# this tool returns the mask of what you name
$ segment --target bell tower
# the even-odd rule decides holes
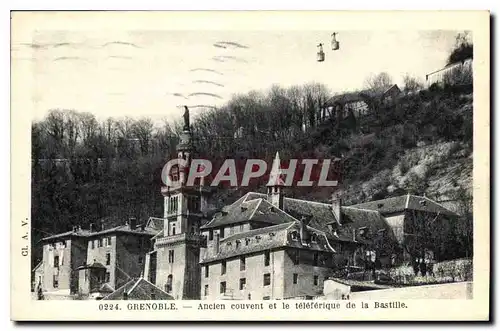
[[[199,264],[200,248],[205,246],[205,239],[200,233],[201,221],[203,217],[204,208],[207,204],[209,190],[199,182],[192,186],[186,186],[189,169],[194,151],[191,129],[189,125],[189,109],[185,107],[183,131],[180,136],[180,141],[177,147],[177,158],[186,161],[172,167],[169,175],[173,182],[172,186],[161,187],[164,198],[164,221],[163,234],[156,239],[155,248],[157,253],[156,270],[156,285],[164,290],[176,299],[200,299],[201,270]]]

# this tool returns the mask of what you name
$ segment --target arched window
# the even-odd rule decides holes
[[[167,284],[166,282],[165,289],[167,293],[173,292],[172,291],[172,287],[173,277],[171,273],[169,276],[168,274],[167,280]]]

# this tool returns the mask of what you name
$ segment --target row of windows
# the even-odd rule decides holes
[[[240,271],[245,271],[246,269],[246,258],[247,257],[244,256],[240,257]],[[269,266],[270,264],[270,253],[269,251],[265,251],[264,256],[264,266]],[[227,268],[227,263],[224,259],[221,263],[221,275],[222,275],[226,274]],[[205,267],[205,278],[209,278],[209,267],[207,264]]]
[[[91,249],[102,247],[110,247],[111,245],[111,237],[103,237],[105,238],[100,238],[96,240],[92,240],[90,241]]]
[[[267,273],[263,275],[263,286],[269,286],[271,283],[271,277],[270,273]],[[224,281],[220,283],[219,290],[220,294],[225,294],[227,289],[227,283],[228,282]],[[239,281],[239,290],[245,290],[246,288],[246,278],[240,278]],[[315,286],[319,285],[319,277],[318,275],[314,275],[313,279],[313,283]],[[204,287],[204,296],[208,296],[209,294],[209,286],[207,283]],[[295,273],[293,275],[293,284],[298,284],[298,279],[299,275]]]
[[[291,236],[292,240],[297,241],[300,239],[300,235],[297,231],[293,231],[291,234]],[[313,233],[312,235],[311,233],[311,238],[310,238],[312,243],[316,243],[318,242],[318,238],[317,234]]]
[[[187,199],[187,207],[189,211],[194,212],[199,212],[201,207],[200,198],[199,196],[188,196]],[[179,203],[179,196],[169,197],[168,208],[168,213],[174,213],[178,211]]]
[[[170,213],[174,212],[178,210],[178,205],[179,197],[177,196],[173,197],[170,197],[169,199],[168,208],[168,212]]]
[[[239,227],[239,232],[237,231],[236,227],[232,227],[228,228],[229,232],[228,234],[230,235],[235,234],[241,232],[244,232],[244,224],[240,224]],[[225,232],[226,228],[223,227],[219,229],[219,238],[221,238],[221,239],[225,237]],[[214,230],[210,230],[209,233],[209,240],[213,240],[214,238]]]

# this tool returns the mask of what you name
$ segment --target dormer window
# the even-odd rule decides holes
[[[274,232],[270,232],[272,233],[269,233],[269,237],[271,237],[271,238],[275,236],[276,234]]]
[[[291,233],[291,239],[296,241],[300,238],[299,237],[298,233],[295,231]]]
[[[313,233],[315,234],[312,234],[311,238],[311,242],[313,243],[317,243],[317,234]]]
[[[241,206],[241,212],[245,212],[248,208],[243,206]]]
[[[233,244],[231,242],[226,242],[228,243],[225,245],[230,246]]]
[[[252,239],[246,238],[245,241],[245,245],[248,246],[251,240]]]
[[[256,240],[260,240],[261,238],[262,237],[258,235],[254,238],[256,238]]]
[[[385,205],[382,203],[378,203],[377,206],[379,209],[383,207]]]
[[[241,241],[240,240],[236,240],[235,242],[236,244],[236,248],[239,248],[241,244]]]
[[[422,206],[426,206],[427,202],[426,200],[422,200],[419,202]]]

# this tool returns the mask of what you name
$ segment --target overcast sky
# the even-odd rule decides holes
[[[330,50],[331,31],[244,32],[240,31],[161,31],[85,32],[68,30],[63,32],[45,32],[34,35],[32,41],[14,41],[12,48],[12,61],[21,66],[28,66],[34,77],[35,84],[25,87],[32,99],[30,112],[39,120],[52,108],[72,109],[94,113],[98,118],[129,116],[147,116],[156,120],[165,117],[176,119],[183,113],[177,106],[221,105],[235,93],[243,93],[253,89],[265,89],[275,83],[285,86],[315,81],[324,83],[335,93],[362,88],[365,78],[372,73],[388,72],[399,85],[405,72],[425,81],[425,74],[443,66],[459,31],[339,31],[337,38],[340,43],[340,50],[334,52]],[[317,43],[325,43],[326,60],[321,63],[316,61]],[[193,114],[202,109],[193,107]]]

